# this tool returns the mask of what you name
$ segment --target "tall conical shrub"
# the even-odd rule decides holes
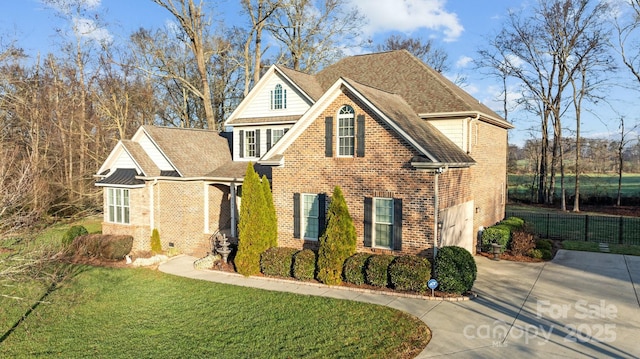
[[[255,171],[252,163],[248,163],[246,172],[242,187],[242,197],[238,227],[238,250],[234,260],[237,271],[241,274],[248,276],[260,273],[260,256],[267,248],[265,239],[265,223],[266,203],[263,189],[260,183],[259,177]]]
[[[162,252],[162,247],[160,237],[158,230],[155,228],[152,230],[152,234],[150,239],[151,245],[151,249],[152,253],[157,254],[163,253]]]
[[[265,210],[264,214],[265,218],[265,224],[264,228],[265,234],[265,242],[267,249],[273,247],[277,247],[277,216],[274,203],[271,189],[270,184],[266,176],[264,174],[262,177],[262,187],[265,200]]]
[[[318,255],[318,270],[317,279],[326,284],[335,285],[342,283],[341,276],[344,262],[348,258],[356,253],[356,231],[345,200],[340,188],[336,185],[331,198],[331,202],[328,209],[326,230],[320,239]]]

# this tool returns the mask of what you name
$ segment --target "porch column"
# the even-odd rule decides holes
[[[230,233],[231,237],[237,237],[236,230],[237,227],[236,222],[236,187],[235,183],[230,183],[230,209],[231,227],[231,231]]]

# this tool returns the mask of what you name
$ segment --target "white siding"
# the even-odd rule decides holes
[[[465,119],[437,119],[435,120],[429,120],[429,124],[430,123],[462,149],[462,150],[467,151],[467,140],[466,142],[467,134],[466,123],[469,122]]]
[[[114,170],[118,168],[127,169],[135,169],[139,171],[141,171],[140,170],[133,160],[132,158],[126,151],[122,150],[119,155],[115,160],[111,169]]]
[[[292,124],[285,125],[275,125],[253,126],[248,126],[234,127],[233,134],[233,161],[255,161],[259,159],[258,157],[246,157],[240,158],[240,131],[260,131],[260,135],[259,152],[261,158],[267,151],[267,129],[275,130],[276,129],[288,129],[292,127]],[[271,146],[275,145],[272,141]]]
[[[273,75],[264,84],[264,85],[243,111],[237,114],[236,118],[246,118],[267,117],[278,116],[301,115],[305,113],[310,108],[311,104],[305,99],[301,93],[291,86],[274,71]],[[271,110],[271,93],[277,84],[281,84],[284,92],[286,89],[286,109]]]
[[[166,170],[168,171],[175,170],[173,167],[160,151],[150,139],[147,135],[143,135],[138,142],[160,170]]]

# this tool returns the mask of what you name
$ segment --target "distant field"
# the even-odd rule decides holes
[[[616,197],[617,193],[618,179],[617,175],[605,174],[584,174],[580,176],[580,191],[581,197]],[[509,186],[509,198],[527,198],[531,192],[531,188],[533,179],[533,175],[508,174]],[[621,191],[623,197],[640,197],[640,174],[623,174]],[[565,175],[565,190],[568,197],[574,195],[575,175]],[[556,176],[556,195],[560,196],[560,176]]]

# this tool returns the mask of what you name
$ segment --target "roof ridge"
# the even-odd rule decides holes
[[[165,125],[160,126],[151,124],[149,125],[142,125],[142,127],[146,129],[151,128],[161,129],[176,130],[195,131],[202,132],[206,132],[210,133],[219,132],[219,131],[208,129],[194,128],[190,128],[171,126],[163,126]]]

